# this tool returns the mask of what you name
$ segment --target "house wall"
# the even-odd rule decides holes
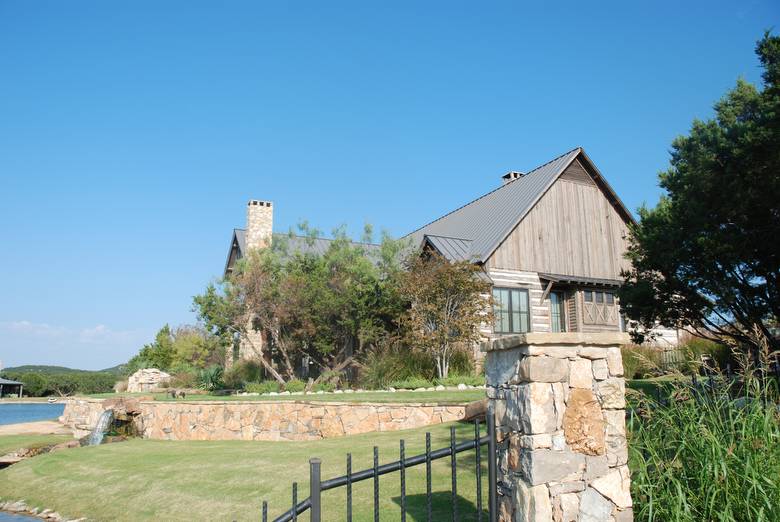
[[[550,332],[550,305],[549,298],[545,298],[544,302],[540,302],[545,287],[536,272],[512,270],[490,269],[487,273],[493,281],[494,287],[521,288],[528,290],[531,310],[531,331],[536,332]],[[482,332],[487,336],[494,336],[492,325],[484,325]]]
[[[588,176],[584,175],[584,169],[577,163],[570,167],[539,201],[486,262],[489,271],[497,269],[547,273],[607,279],[620,279],[620,270],[628,267],[628,261],[622,257],[627,247],[628,228],[625,221],[605,195]]]

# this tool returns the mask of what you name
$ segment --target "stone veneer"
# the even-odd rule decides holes
[[[497,339],[483,345],[489,397],[495,406],[499,457],[499,521],[599,522],[603,521],[624,522],[633,520],[627,452],[625,417],[625,390],[620,346],[628,342],[628,335],[620,333],[531,333]]]
[[[136,404],[126,409],[134,410],[132,416],[138,431],[144,438],[170,440],[311,440],[378,431],[394,431],[459,420],[484,410],[484,403],[468,405],[360,403],[288,401],[155,401],[130,399]],[[115,407],[116,399],[103,400],[93,399],[71,399],[67,403],[60,421],[71,428],[76,436],[83,436],[93,428],[105,408]]]

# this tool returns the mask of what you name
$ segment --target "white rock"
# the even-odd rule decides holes
[[[560,496],[560,500],[562,515],[561,522],[576,522],[579,512],[579,503],[580,505],[579,496],[575,493],[565,493]]]
[[[614,469],[604,476],[594,480],[590,483],[591,487],[613,502],[620,508],[625,508],[632,507],[632,501],[630,491],[630,478],[627,466],[621,466],[620,468]]]
[[[572,361],[570,364],[569,385],[574,388],[591,389],[593,380],[592,371],[592,364],[590,360],[582,358]]]
[[[608,409],[620,409],[625,408],[625,384],[624,379],[613,377],[597,383],[596,388],[597,394],[602,407]]]
[[[609,371],[607,361],[606,359],[597,359],[599,360],[594,360],[592,364],[593,368],[593,378],[600,381],[609,378]]]
[[[345,393],[349,394],[354,393],[354,390],[350,389],[345,389],[344,392]]]
[[[552,507],[547,486],[541,485],[530,487],[523,481],[519,480],[516,490],[516,513],[520,514],[516,520],[525,522],[538,521],[552,521]]]
[[[616,347],[612,347],[608,349],[607,360],[609,371],[612,376],[623,376],[624,372],[622,361],[621,349]]]
[[[268,395],[273,396],[279,395],[279,393],[274,391],[272,391],[268,393]]]
[[[437,391],[443,391],[445,390],[445,386],[443,385],[437,385],[435,389]]]
[[[396,389],[393,387],[389,387],[387,391],[390,392],[396,392]]]
[[[465,390],[467,389],[467,385],[463,383],[461,383],[457,385],[457,389],[460,390]]]
[[[344,391],[339,389],[337,390],[336,390],[332,393],[338,394],[342,394],[343,392]]]
[[[610,520],[613,508],[613,504],[592,488],[588,487],[581,495],[579,507],[579,517],[578,522],[604,522]]]

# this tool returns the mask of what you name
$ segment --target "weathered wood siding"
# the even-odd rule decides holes
[[[621,268],[628,268],[628,263],[623,257],[627,244],[627,225],[622,217],[577,161],[553,185],[504,241],[487,261],[487,269],[517,270],[619,280]]]
[[[508,270],[491,269],[488,274],[494,283],[494,287],[511,288],[520,288],[527,289],[529,294],[531,317],[531,332],[550,332],[550,306],[549,297],[540,303],[540,300],[544,291],[544,287],[537,273]],[[483,329],[483,333],[490,336],[494,336],[492,325],[486,325]]]

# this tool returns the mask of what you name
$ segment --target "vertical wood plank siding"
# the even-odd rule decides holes
[[[620,279],[620,270],[628,267],[628,263],[623,257],[627,244],[627,226],[624,220],[596,185],[582,182],[582,167],[578,163],[569,167],[565,174],[570,179],[562,178],[557,181],[510,234],[488,260],[487,266],[491,273],[494,269],[549,273],[609,279]]]

